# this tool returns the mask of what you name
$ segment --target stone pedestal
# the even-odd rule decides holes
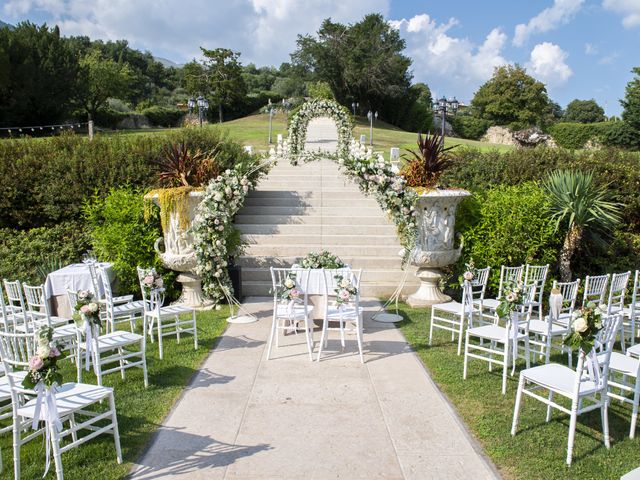
[[[451,301],[450,297],[441,292],[439,285],[440,280],[442,276],[438,269],[432,268],[419,268],[415,275],[420,279],[421,283],[418,290],[407,298],[407,303],[412,307],[423,307],[441,303],[445,303]]]
[[[200,276],[190,273],[182,273],[177,276],[176,281],[182,284],[182,294],[176,303],[198,309],[208,309],[212,308],[214,304],[213,301],[206,299],[203,295]]]

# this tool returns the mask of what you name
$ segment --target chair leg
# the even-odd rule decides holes
[[[529,336],[525,337],[525,360],[526,368],[529,369],[530,367],[530,363],[531,351],[530,349]]]
[[[545,364],[548,364],[550,361],[551,344],[552,338],[551,336],[547,336],[546,339],[545,358]]]
[[[76,415],[72,413],[70,416],[69,422],[72,429],[76,426],[75,416]],[[71,435],[74,442],[77,441],[77,431],[73,430]]]
[[[434,309],[432,307],[431,312],[430,326],[429,337],[429,341],[428,343],[430,347],[432,344],[433,326]]]
[[[277,323],[277,318],[275,312],[274,312],[271,331],[269,337],[269,341],[267,351],[267,360],[270,360],[271,356],[272,345],[274,340],[274,335],[276,331]]]
[[[511,435],[515,436],[517,429],[518,422],[521,405],[525,380],[524,376],[521,373],[519,380],[518,389],[515,403],[514,412],[512,423]]]
[[[604,394],[605,397],[604,402],[601,408],[601,415],[602,425],[603,431],[604,443],[607,449],[611,448],[610,447],[609,425],[608,418],[608,398],[606,398],[606,391]]]
[[[320,361],[322,350],[324,345],[326,348],[327,324],[328,322],[326,318],[323,320],[323,324],[321,337],[317,359],[318,363]]]
[[[465,338],[464,360],[463,367],[463,380],[466,380],[467,376],[468,366],[469,337],[469,332],[467,331]]]
[[[177,344],[180,344],[181,334],[181,328],[179,315],[176,315],[175,317],[176,329],[176,336]]]
[[[60,443],[59,434],[55,425],[51,424],[46,426],[45,428],[49,428],[50,434],[50,438],[55,467],[56,475],[57,480],[63,480],[64,477],[62,463],[60,448]]]
[[[640,400],[640,376],[636,380],[635,391],[633,399],[632,413],[630,429],[630,433],[629,437],[632,439],[635,438],[635,433],[637,421],[639,404]]]
[[[361,316],[358,319],[356,334],[357,332],[357,340],[359,352],[360,360],[364,365],[363,348],[363,343],[362,338],[363,334],[362,330],[363,320]]]
[[[77,382],[81,384],[82,378],[82,355],[79,347],[76,350],[76,360],[77,378]]]
[[[343,351],[344,351],[346,345],[345,344],[345,326],[346,322],[341,318],[339,320],[339,325],[341,342],[341,346]]]
[[[160,316],[158,316],[157,323],[158,347],[159,345],[159,357],[161,361],[163,358],[163,345],[162,324],[162,320]]]
[[[122,358],[123,354],[124,355],[122,347],[117,350],[120,357],[119,362],[120,367],[121,375],[122,380],[125,380],[126,376],[125,371],[125,364]]]
[[[14,477],[16,480],[20,479],[20,462],[21,436],[21,427],[19,418],[17,419],[14,418],[13,433],[13,453],[14,473]]]
[[[113,433],[117,460],[118,464],[122,464],[122,456],[117,418],[115,401],[114,397],[113,392],[109,392],[109,404],[111,412]]]
[[[458,344],[457,355],[459,356],[461,355],[462,341],[464,329],[464,315],[462,315],[460,319],[459,334]]]
[[[506,341],[503,358],[503,362],[502,383],[502,389],[501,391],[504,396],[506,394],[507,374],[508,367],[509,363],[509,347],[510,341]]]
[[[550,421],[552,417],[552,407],[550,403],[547,405],[546,423],[550,422]],[[553,391],[549,391],[548,399],[551,403],[553,400]]]
[[[192,312],[193,336],[194,338],[194,349],[197,350],[198,348],[198,341],[197,326],[196,313],[194,309]]]
[[[570,417],[569,433],[568,440],[568,444],[566,461],[567,465],[571,465],[574,442],[575,438],[575,434],[577,419],[577,405],[574,403],[572,406]]]
[[[146,349],[144,339],[143,337],[143,341],[142,339],[140,345],[140,350],[142,362],[143,374],[144,387],[147,388],[148,386],[148,374],[146,356]]]
[[[307,315],[305,318],[305,331],[306,339],[308,350],[310,361],[313,361],[313,353],[312,355],[313,346],[312,337],[310,331],[312,332],[310,324],[312,324],[312,322]]]

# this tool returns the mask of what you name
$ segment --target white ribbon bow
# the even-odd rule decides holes
[[[549,298],[550,312],[550,316],[552,321],[558,321],[559,319],[564,299],[562,293],[552,293]]]
[[[597,355],[596,348],[600,345],[598,341],[586,357],[586,364],[588,375],[590,380],[594,382],[596,386],[600,386],[600,367]]]
[[[463,287],[463,294],[466,310],[466,312],[469,316],[469,321],[471,324],[474,309],[473,308],[473,295],[471,283],[465,279]]]
[[[518,354],[518,341],[519,315],[517,311],[511,311],[510,314],[511,332],[511,336],[513,343],[512,353],[513,363],[514,367],[517,360]]]
[[[43,382],[39,382],[34,389],[37,394],[36,402],[32,424],[32,429],[37,430],[39,421],[44,417],[45,425],[46,459],[44,477],[46,477],[50,467],[50,429],[55,427],[57,431],[61,431],[62,427],[57,408],[55,393],[55,383],[47,390]]]
[[[91,359],[91,355],[93,351],[93,337],[99,337],[98,327],[92,324],[89,320],[85,318],[84,324],[85,328],[84,335],[85,333],[85,367],[86,371],[89,371]]]

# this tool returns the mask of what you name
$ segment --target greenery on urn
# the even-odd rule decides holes
[[[406,180],[408,186],[420,189],[426,189],[437,188],[440,177],[448,167],[452,165],[453,159],[448,152],[457,146],[445,147],[442,136],[436,132],[432,134],[423,135],[419,132],[417,142],[418,149],[414,150],[406,149],[410,155],[404,155],[405,160],[408,156],[409,158],[401,173]]]

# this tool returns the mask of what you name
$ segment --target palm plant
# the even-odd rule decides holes
[[[424,136],[419,132],[417,142],[418,150],[406,150],[412,155],[402,173],[410,187],[421,187],[432,188],[437,187],[439,179],[442,174],[452,163],[452,158],[448,152],[457,146],[445,147],[443,138],[438,132]]]
[[[154,161],[158,170],[158,179],[160,184],[165,187],[200,187],[219,174],[219,169],[216,159],[216,149],[208,155],[205,154],[199,150],[191,151],[184,142],[171,144],[164,147],[161,155]]]
[[[621,205],[612,200],[609,194],[608,185],[597,185],[594,180],[593,172],[584,173],[579,171],[559,170],[549,174],[543,185],[549,196],[552,215],[556,222],[556,230],[563,224],[567,229],[560,254],[559,263],[560,276],[562,281],[570,281],[572,276],[571,267],[571,260],[586,234],[608,233],[619,224],[621,219],[620,215]]]

